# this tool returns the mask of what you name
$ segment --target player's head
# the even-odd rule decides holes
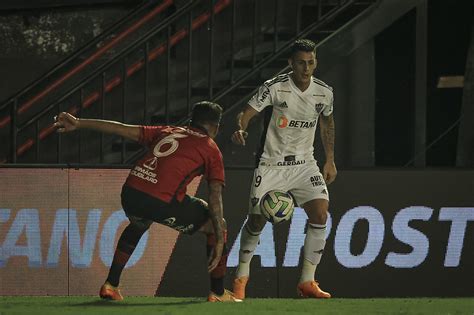
[[[316,56],[316,45],[313,41],[306,39],[299,39],[294,42],[290,48],[290,56],[288,62],[293,71],[293,79],[298,83],[309,83],[311,79],[311,76],[316,67],[317,63]]]
[[[222,115],[223,110],[221,106],[215,103],[207,101],[201,101],[193,105],[192,115],[190,123],[191,126],[203,128],[207,131],[209,136],[214,139],[217,134],[220,122]]]

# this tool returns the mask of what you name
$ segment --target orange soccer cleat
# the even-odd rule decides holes
[[[235,278],[233,282],[233,293],[235,297],[241,300],[245,299],[245,291],[247,283],[249,279],[249,277],[247,276],[242,276],[244,277]]]
[[[313,280],[314,281],[309,281],[298,284],[297,288],[297,292],[300,297],[309,298],[331,298],[331,294],[320,289],[319,287],[319,283]]]
[[[100,289],[99,296],[103,299],[110,300],[119,301],[123,300],[123,296],[122,296],[119,288],[111,285],[109,282],[105,282]]]
[[[212,292],[210,292],[207,300],[209,302],[242,302],[242,300],[235,297],[233,293],[228,290],[224,289],[224,294],[220,296]]]

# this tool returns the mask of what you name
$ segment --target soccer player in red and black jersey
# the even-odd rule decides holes
[[[197,231],[207,234],[207,253],[209,258],[208,269],[210,276],[211,291],[207,301],[214,302],[238,301],[230,291],[224,289],[223,281],[226,270],[227,255],[226,240],[226,226],[223,218],[222,189],[224,182],[224,172],[222,154],[213,140],[218,132],[222,109],[218,104],[205,101],[194,104],[191,122],[188,127],[166,126],[149,126],[129,125],[118,122],[93,119],[80,119],[64,112],[55,117],[58,132],[67,132],[79,129],[89,129],[118,135],[138,142],[149,149],[145,156],[134,165],[123,187],[121,195],[123,208],[130,222],[123,232],[119,240],[108,276],[98,295],[103,299],[122,300],[123,298],[118,287],[121,274],[126,264],[142,236],[154,221],[183,233],[192,234]],[[209,203],[186,194],[186,187],[195,177],[202,175],[206,178],[209,186]]]

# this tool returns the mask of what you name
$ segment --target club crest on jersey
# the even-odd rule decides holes
[[[320,103],[316,103],[318,104],[315,104],[315,109],[318,114],[320,114],[322,110],[323,109],[325,104]]]
[[[281,117],[277,118],[276,123],[278,128],[286,128],[288,124],[288,119],[284,116],[279,116]]]

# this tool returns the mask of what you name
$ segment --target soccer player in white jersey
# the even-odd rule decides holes
[[[259,236],[266,222],[258,206],[260,198],[267,192],[274,189],[289,191],[298,205],[304,209],[308,217],[308,226],[304,244],[302,273],[296,290],[301,297],[318,298],[331,298],[330,294],[320,289],[314,277],[325,246],[326,223],[329,204],[329,194],[326,186],[335,180],[337,173],[334,158],[335,129],[333,115],[333,92],[331,87],[312,76],[317,64],[315,47],[315,43],[305,38],[293,43],[288,61],[293,71],[278,76],[265,82],[250,100],[245,108],[237,116],[238,129],[232,135],[232,142],[244,146],[247,135],[246,129],[251,118],[263,111],[265,115],[262,145],[258,153],[258,165],[255,170],[250,195],[248,219],[242,231],[240,242],[239,262],[233,288],[235,296],[240,299],[245,298],[245,288],[249,279],[251,259],[259,242]],[[326,160],[321,173],[313,154],[314,137],[318,120],[320,124],[321,137],[325,152]]]

